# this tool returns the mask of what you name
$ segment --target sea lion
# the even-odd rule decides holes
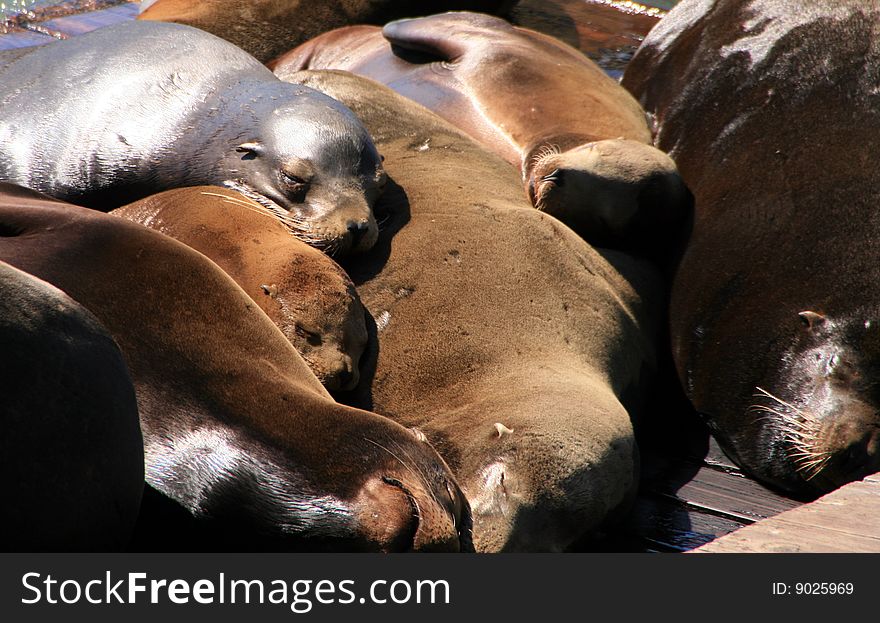
[[[192,187],[167,191],[114,210],[112,214],[157,230],[205,254],[235,280],[281,330],[296,348],[325,387],[331,390],[353,390],[359,379],[358,363],[367,343],[365,312],[349,276],[332,259],[296,238],[264,207],[231,190],[215,187]]]
[[[120,351],[109,334],[92,314],[57,288],[0,261],[0,387],[2,391],[0,462],[4,476],[3,511],[0,515],[0,550],[7,551],[86,551],[121,550],[128,544],[139,510],[144,480],[143,447],[134,390]],[[4,227],[0,236],[11,235]]]
[[[381,190],[383,176],[380,157],[365,129],[345,107],[320,93],[281,82],[252,57],[227,42],[196,29],[175,24],[133,21],[107,27],[35,50],[0,67],[0,178],[86,207],[107,210],[169,188],[207,184],[230,187],[267,206],[304,241],[337,254],[368,249],[376,239],[376,224],[371,208]]]
[[[644,112],[631,96],[586,56],[556,39],[531,30],[515,27],[502,19],[475,13],[449,13],[388,23],[384,28],[357,26],[329,32],[306,43],[270,64],[280,78],[299,69],[342,69],[374,79],[436,112],[521,170],[524,189],[535,207],[562,220],[593,245],[634,249],[653,244],[668,230],[676,229],[689,209],[688,196],[672,159],[653,147]]]
[[[880,179],[873,146],[880,140],[877,33],[880,28],[880,6],[855,0],[818,0],[794,12],[784,0],[684,0],[648,36],[626,72],[624,83],[658,119],[657,145],[671,153],[695,196],[695,220],[691,237],[674,282],[671,303],[671,327],[675,359],[682,385],[728,455],[757,479],[796,494],[815,495],[880,469],[880,397],[875,390],[880,377],[880,279],[878,275]]]
[[[422,0],[416,7],[410,2],[399,0],[337,0],[333,2],[316,2],[308,0],[202,0],[195,2],[188,0],[154,0],[141,4],[141,12],[138,19],[181,23],[196,27],[228,40],[265,62],[330,29],[353,24],[383,24],[391,20],[417,14],[426,15],[453,9],[479,11],[503,14],[516,0]]]
[[[69,292],[103,323],[122,349],[135,387],[145,447],[146,481],[198,517],[231,525],[229,537],[216,546],[227,548],[236,540],[249,549],[254,540],[274,542],[274,548],[327,548],[355,550],[457,549],[468,546],[469,510],[448,468],[432,448],[408,430],[385,418],[335,403],[282,333],[227,275],[202,254],[151,229],[103,213],[52,201],[0,194],[0,258]]]
[[[385,154],[389,184],[378,208],[389,215],[373,251],[345,265],[378,328],[378,353],[370,353],[359,390],[348,399],[420,430],[449,462],[473,507],[475,547],[480,551],[561,550],[626,511],[638,479],[637,454],[628,408],[635,411],[654,364],[654,318],[659,302],[656,271],[646,263],[615,251],[596,251],[556,219],[532,209],[518,187],[516,171],[432,112],[370,80],[342,72],[300,72],[289,77],[342,100],[361,118]]]

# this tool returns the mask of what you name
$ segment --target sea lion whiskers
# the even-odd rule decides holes
[[[201,191],[201,195],[220,197],[224,203],[228,203],[240,206],[271,219],[276,220],[280,220],[286,225],[289,230],[293,229],[287,223],[288,220],[302,223],[306,226],[310,225],[305,220],[290,214],[291,213],[280,214],[255,201],[244,195],[240,198],[234,198],[218,193]],[[310,244],[321,247],[326,241],[315,238]],[[296,236],[302,239],[301,235]]]
[[[759,393],[754,396],[769,398],[785,408],[777,409],[762,405],[749,406],[748,412],[762,412],[766,414],[759,419],[766,421],[780,433],[789,446],[786,451],[787,456],[794,462],[796,471],[801,473],[806,480],[811,480],[821,472],[831,458],[831,452],[827,450],[819,450],[815,445],[821,431],[821,424],[816,416],[785,401],[760,387],[756,387]]]
[[[414,461],[408,451],[396,441],[394,441],[394,446],[409,459],[417,472],[421,477],[423,481],[427,482],[430,480],[428,475],[422,469],[418,467],[418,463]],[[432,489],[428,493],[435,503],[442,507],[443,505]],[[453,514],[453,524],[456,525],[456,521]]]
[[[545,160],[550,157],[561,153],[562,151],[559,145],[553,144],[548,144],[541,147],[531,158],[531,168],[534,169]]]
[[[368,438],[363,438],[368,442],[373,444],[385,451],[393,457],[399,462],[415,477],[425,482],[430,481],[427,475],[419,469],[416,463],[405,449],[399,443],[395,442],[395,446],[411,460],[412,464],[408,463],[388,448]],[[432,489],[428,489],[427,492],[431,499],[442,508],[443,505]],[[454,516],[452,516],[453,524],[457,526],[457,522]]]
[[[270,199],[254,191],[246,185],[228,180],[223,183],[223,186],[239,193],[245,197],[259,204],[283,224],[298,238],[311,245],[320,248],[328,243],[312,231],[311,223],[291,213]]]
[[[224,203],[228,203],[240,206],[268,218],[275,219],[275,215],[269,212],[265,207],[254,201],[244,196],[240,198],[234,198],[224,194],[204,191],[200,191],[201,195],[216,197],[220,198]]]
[[[364,440],[376,446],[387,453],[400,463],[401,465],[415,477],[418,478],[419,474],[412,466],[408,464],[396,454],[386,447],[375,441],[366,437],[363,437]],[[386,477],[386,482],[392,480],[410,497],[413,508],[413,515],[416,520],[421,520],[418,505],[413,497],[398,479],[389,479]],[[432,491],[428,491],[428,493],[436,503],[436,498]],[[388,484],[394,484],[390,482]]]
[[[364,440],[378,447],[386,452],[394,458],[415,477],[423,476],[425,475],[411,465],[406,462],[388,448],[377,442],[368,438],[364,437]],[[428,492],[434,499],[436,501],[433,492]],[[395,445],[400,449],[399,443]],[[412,458],[408,455],[407,453],[408,458]]]
[[[377,227],[380,232],[384,229],[385,224],[392,218],[392,214],[387,212],[381,219],[377,219]]]

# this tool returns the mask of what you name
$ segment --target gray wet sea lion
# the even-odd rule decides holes
[[[133,21],[101,29],[37,49],[0,67],[0,180],[19,184],[76,204],[107,210],[169,188],[209,184],[230,187],[267,206],[303,240],[337,255],[368,249],[376,241],[377,229],[371,207],[380,193],[384,178],[380,157],[365,129],[345,106],[315,91],[281,82],[254,58],[228,42],[191,27],[159,22]]]

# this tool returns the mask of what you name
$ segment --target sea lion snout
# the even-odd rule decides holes
[[[371,204],[365,197],[363,189],[329,185],[320,198],[314,198],[315,211],[323,214],[311,231],[323,239],[322,250],[333,257],[338,258],[351,254],[369,251],[375,244],[378,239],[378,225],[373,212]]]
[[[469,510],[463,496],[457,486],[447,481],[445,491],[426,490],[421,483],[414,482],[410,475],[402,479],[394,474],[371,478],[362,488],[356,504],[361,530],[368,541],[377,544],[381,551],[445,551],[450,552],[471,550]]]
[[[318,366],[321,369],[328,370],[327,374],[320,379],[326,388],[331,391],[349,391],[354,389],[358,385],[360,378],[359,370],[357,364],[351,357],[339,351],[333,361],[329,361],[330,356],[313,358],[309,363],[314,366]]]
[[[686,215],[689,203],[689,194],[673,160],[665,153],[647,144],[627,139],[609,139],[585,144],[561,153],[550,150],[533,159],[527,187],[529,197],[535,207],[561,220],[593,245],[614,247],[633,246],[632,242],[656,235],[657,227],[678,225]]]
[[[355,221],[349,221],[347,225],[347,229],[351,238],[351,244],[353,248],[357,248],[361,246],[362,240],[369,234],[370,228],[370,222],[368,218],[367,220]]]
[[[860,414],[843,414],[832,421],[822,436],[826,450],[820,454],[827,464],[819,474],[821,483],[827,483],[830,489],[855,480],[859,480],[880,470],[880,420],[872,409],[871,415],[874,421],[874,425],[866,425]]]
[[[756,402],[748,409],[755,423],[763,429],[762,442],[756,449],[747,447],[748,436],[744,436],[736,452],[755,475],[787,489],[812,493],[828,491],[851,481],[860,479],[880,469],[880,405],[874,386],[880,355],[880,330],[865,312],[842,315],[803,311],[798,314],[801,326],[790,347],[782,356],[782,363],[776,377],[764,387],[757,387]],[[763,448],[776,449],[768,453]]]

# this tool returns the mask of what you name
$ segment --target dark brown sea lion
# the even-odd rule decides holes
[[[81,551],[122,550],[128,543],[138,514],[144,483],[143,445],[134,390],[120,351],[106,330],[92,314],[57,288],[0,261],[0,449],[0,466],[6,479],[0,521],[0,548],[4,551]],[[0,228],[0,241],[11,234],[7,228]]]
[[[457,549],[468,544],[468,507],[443,460],[410,431],[385,418],[335,403],[282,333],[227,275],[205,256],[160,233],[113,216],[67,204],[4,194],[0,200],[0,258],[64,289],[95,314],[118,342],[133,378],[144,437],[147,482],[189,510],[195,516],[227,523],[247,548],[250,539],[274,539],[275,547],[386,550]],[[215,547],[229,548],[226,540]]]
[[[142,4],[140,19],[173,22],[194,26],[228,40],[265,62],[318,35],[331,29],[354,24],[382,24],[395,19],[417,15],[426,15],[454,9],[502,13],[514,4],[516,0],[425,0],[415,3],[404,0],[335,0],[331,2],[307,0],[183,0],[155,0]]]
[[[644,112],[631,96],[587,57],[552,37],[514,26],[499,18],[473,13],[449,13],[393,22],[382,28],[359,26],[332,31],[306,43],[271,64],[279,78],[299,69],[342,69],[372,78],[431,109],[519,168],[525,189],[534,206],[562,220],[590,242],[600,246],[636,246],[657,238],[664,226],[677,226],[686,213],[688,196],[670,157],[654,148]]]
[[[794,9],[784,0],[684,0],[651,32],[626,72],[624,83],[658,119],[658,146],[670,151],[695,196],[696,211],[692,237],[675,279],[671,305],[673,347],[681,382],[727,453],[754,476],[794,493],[822,492],[880,469],[880,276],[877,269],[880,252],[880,170],[876,165],[875,145],[880,141],[880,95],[878,89],[880,5],[856,0],[817,0]]]
[[[281,330],[296,348],[325,387],[331,390],[352,390],[359,380],[358,364],[367,342],[365,312],[349,276],[330,258],[296,238],[264,207],[231,190],[215,187],[193,187],[166,191],[115,210],[113,214],[141,224],[166,234],[208,256],[235,280]]]
[[[168,188],[208,184],[230,187],[265,205],[305,241],[337,255],[368,249],[376,239],[376,225],[371,209],[384,183],[380,157],[366,131],[348,109],[324,95],[281,82],[253,58],[228,42],[196,29],[175,24],[130,21],[39,48],[0,67],[0,181],[13,182],[80,205],[107,210]]]
[[[289,76],[344,101],[360,117],[383,150],[390,181],[379,207],[390,215],[375,249],[347,267],[378,327],[378,352],[371,386],[351,399],[423,432],[449,462],[473,506],[475,543],[479,550],[560,550],[627,509],[637,482],[637,454],[628,408],[636,408],[653,365],[653,317],[658,305],[654,271],[645,263],[616,252],[597,252],[556,219],[531,208],[518,187],[516,173],[509,165],[421,106],[369,80],[343,72],[303,72]]]

